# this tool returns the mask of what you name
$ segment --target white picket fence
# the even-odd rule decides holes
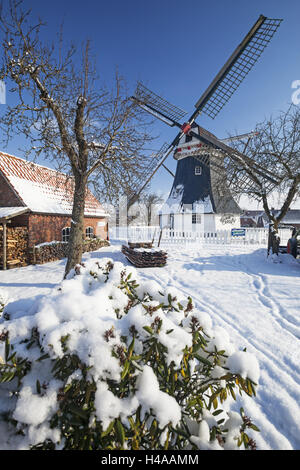
[[[109,227],[109,236],[110,240],[123,240],[135,242],[138,241],[152,241],[153,238],[158,239],[160,228],[159,226],[130,226],[126,227]]]
[[[167,229],[163,229],[160,245],[171,244],[194,243],[223,244],[236,244],[240,245],[247,244],[255,244],[267,246],[268,236],[268,228],[245,228],[244,235],[240,236],[232,236],[231,230],[218,230],[214,232],[192,231],[179,231]],[[121,240],[134,242],[143,241],[152,241],[157,245],[160,233],[160,226],[129,226],[127,227],[111,227],[109,231],[110,240]],[[279,229],[280,244],[286,246],[287,242],[291,235],[291,229],[287,228]]]

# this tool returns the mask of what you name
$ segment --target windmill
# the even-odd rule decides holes
[[[172,174],[165,164],[166,159],[172,152],[177,165],[172,188],[165,204],[162,216],[169,219],[161,223],[180,230],[186,213],[194,226],[202,220],[196,212],[204,214],[208,232],[225,225],[239,226],[240,208],[233,198],[230,188],[236,185],[245,190],[252,188],[256,183],[249,175],[247,170],[251,170],[264,185],[266,191],[271,191],[280,181],[276,175],[262,167],[245,155],[228,145],[234,138],[220,140],[214,135],[196,123],[196,119],[202,112],[214,119],[225,105],[253,67],[280,26],[282,19],[272,19],[261,15],[196,103],[194,113],[181,124],[187,113],[148,89],[139,81],[134,95],[130,98],[146,111],[169,126],[179,128],[179,132],[170,144],[164,144],[156,156],[157,164],[150,176],[144,183],[139,192],[141,192],[162,165]],[[244,153],[253,133],[236,136],[236,139],[246,139]]]

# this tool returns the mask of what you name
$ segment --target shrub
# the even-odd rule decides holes
[[[53,294],[38,301],[34,309],[8,321],[2,320],[0,337],[4,346],[4,357],[0,367],[0,393],[2,397],[2,422],[7,426],[8,438],[6,445],[11,448],[54,449],[208,449],[256,448],[250,430],[258,430],[242,409],[240,413],[223,411],[223,405],[226,400],[236,398],[236,392],[254,396],[259,373],[257,361],[252,355],[244,351],[234,351],[226,332],[213,329],[210,317],[204,312],[197,311],[191,298],[185,299],[181,293],[169,287],[164,293],[156,281],[138,282],[137,271],[107,259],[76,267]]]

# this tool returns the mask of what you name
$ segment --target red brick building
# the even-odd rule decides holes
[[[73,179],[62,173],[8,154],[0,152],[0,223],[13,227],[28,227],[28,244],[29,248],[41,243],[55,241],[67,241],[70,233],[73,198]],[[108,228],[107,215],[100,203],[91,192],[87,190],[85,207],[84,228],[84,237],[89,238],[96,236],[107,240],[108,234]]]

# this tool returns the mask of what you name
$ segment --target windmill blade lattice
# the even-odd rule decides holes
[[[270,192],[276,186],[280,183],[280,179],[273,172],[261,167],[249,157],[227,145],[223,142],[216,138],[213,134],[202,127],[198,126],[199,134],[191,130],[190,134],[197,139],[200,143],[192,145],[189,150],[189,156],[192,156],[205,165],[209,165],[219,171],[221,176],[225,176],[224,170],[226,167],[226,174],[229,184],[232,188],[236,186],[237,188],[253,192],[257,186],[255,179],[264,185],[266,192]],[[178,161],[180,158],[175,153],[175,157]],[[255,173],[255,178],[252,177]],[[250,172],[252,176],[248,173]]]
[[[232,159],[222,153],[222,160],[223,172],[225,172],[227,184],[233,194],[235,191],[238,195],[240,192],[252,194],[254,197],[256,192],[261,193],[261,186],[263,186],[267,194],[271,192],[280,182],[274,178],[263,173],[260,169],[255,167],[254,163],[249,164],[249,171],[251,171],[251,177],[248,173],[244,165],[239,167],[236,163],[234,165]],[[215,158],[211,158],[210,163],[210,167],[216,167],[221,175],[220,166],[220,153],[218,162]],[[254,170],[255,176],[255,180],[253,177],[253,171],[250,170]],[[216,156],[216,152],[213,152],[213,157]],[[259,195],[256,199],[262,199]]]
[[[196,150],[194,155],[190,155],[202,164],[208,166],[217,173],[219,174],[220,184],[224,184],[226,178],[226,185],[233,193],[238,187],[238,192],[242,191],[244,192],[255,193],[255,190],[259,190],[260,188],[255,182],[252,177],[250,177],[244,167],[238,167],[236,163],[234,165],[231,156],[231,158],[221,150],[209,145],[203,145],[200,149]],[[278,181],[263,174],[263,172],[256,168],[256,177],[264,186],[266,193],[271,192],[278,183]],[[255,167],[253,163],[251,167]],[[259,170],[260,174],[257,173]]]
[[[279,27],[282,19],[273,19],[267,18],[261,15],[256,23],[226,63],[210,85],[195,105],[196,109],[196,113],[203,112],[213,119],[214,119],[228,101],[258,60]]]
[[[169,154],[175,149],[171,146],[166,143],[164,143],[161,147],[159,151],[149,159],[149,163],[150,175],[146,180],[140,180],[139,190],[129,195],[130,204],[134,202],[134,201],[138,200],[139,196],[143,190],[149,183],[152,178],[159,168],[164,165],[164,163]],[[170,172],[171,174],[170,170],[166,169]]]
[[[166,100],[160,96],[156,94],[147,88],[140,82],[138,82],[134,97],[132,97],[137,103],[150,113],[154,113],[158,114],[158,118],[170,121],[169,125],[173,126],[177,122],[181,120],[187,113],[183,110],[176,106],[170,103]]]

